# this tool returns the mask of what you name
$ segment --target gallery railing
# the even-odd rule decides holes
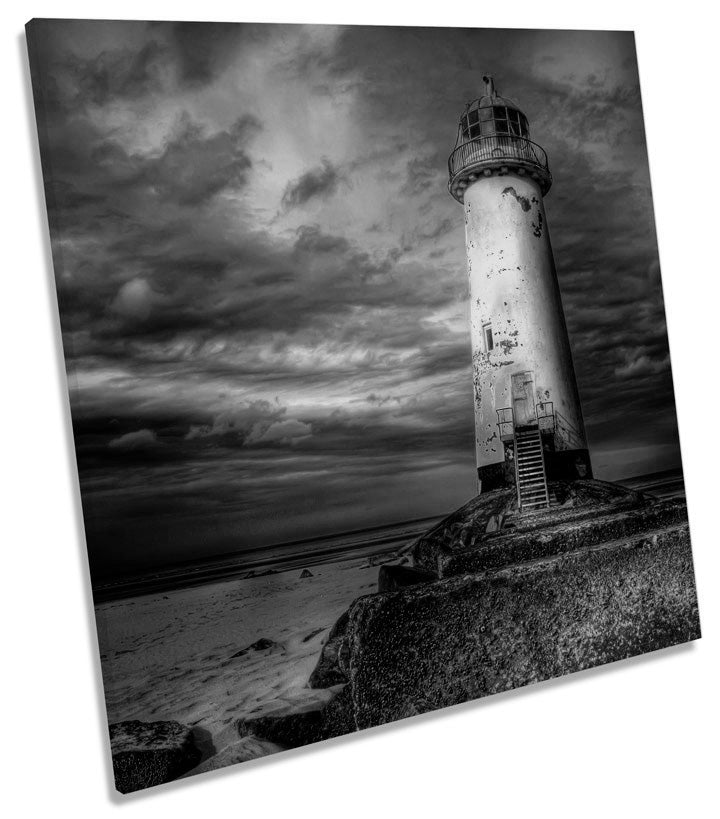
[[[454,149],[448,160],[448,167],[451,183],[458,174],[469,168],[488,163],[495,164],[503,161],[518,162],[537,167],[549,176],[547,153],[538,145],[527,138],[507,135],[494,135],[481,137],[462,143]]]

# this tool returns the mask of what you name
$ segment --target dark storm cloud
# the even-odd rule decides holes
[[[337,190],[340,179],[339,173],[328,160],[323,160],[320,166],[311,169],[302,174],[299,178],[289,183],[283,196],[283,205],[288,208],[296,207],[303,204],[316,197],[324,198],[329,196]]]
[[[464,103],[478,95],[482,73],[495,73],[501,91],[516,99],[530,118],[532,135],[548,152],[555,182],[546,205],[584,411],[594,455],[607,478],[677,463],[678,453],[670,369],[632,36],[607,33],[169,24],[57,22],[36,29],[33,78],[44,90],[38,109],[56,275],[72,395],[73,419],[93,570],[106,574],[187,557],[445,511],[466,500],[474,485],[473,420],[462,209],[446,194],[447,160]]]
[[[152,40],[137,51],[126,49],[100,53],[97,57],[88,60],[70,61],[68,67],[77,80],[76,97],[79,103],[86,102],[101,106],[111,100],[127,98],[137,98],[160,89],[159,64],[164,48],[157,42]]]
[[[171,32],[170,40],[174,48],[175,63],[180,81],[190,87],[197,87],[209,84],[222,73],[250,42],[265,40],[269,33],[265,27],[256,25],[206,22],[179,22],[171,24],[160,23],[154,25],[165,31],[169,26]]]

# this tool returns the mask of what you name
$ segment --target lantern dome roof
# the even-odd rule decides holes
[[[478,98],[467,103],[464,114],[474,109],[485,108],[495,106],[502,106],[519,111],[523,113],[517,102],[498,93],[495,87],[493,78],[487,75],[482,77],[485,84],[485,93]]]

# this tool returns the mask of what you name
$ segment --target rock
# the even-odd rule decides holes
[[[300,747],[325,738],[325,710],[342,689],[342,685],[326,689],[312,689],[306,688],[284,696],[283,700],[264,707],[236,721],[216,739],[217,746],[221,747],[227,744],[233,745],[238,739],[253,737],[270,742],[284,749]]]
[[[543,525],[539,527],[528,520],[520,521],[517,529],[499,531],[478,548],[456,551],[438,556],[443,577],[504,567],[621,539],[630,539],[634,536],[687,522],[686,502],[675,499],[630,508],[604,505],[592,511],[580,510],[582,516],[566,518],[564,512],[544,516]]]
[[[115,783],[117,790],[122,793],[128,793],[175,780],[199,764],[202,754],[196,744],[193,729],[176,722],[162,721],[147,723],[136,721],[128,721],[110,725],[110,736]]]
[[[502,527],[504,516],[505,515],[500,514],[496,515],[491,515],[486,525],[485,532],[488,533],[499,531]]]
[[[279,644],[269,638],[264,638],[259,638],[259,639],[252,644],[236,653],[229,658],[232,659],[243,656],[251,651],[260,651],[278,647],[280,647]]]
[[[547,525],[547,515],[552,515],[555,521],[595,517],[600,511],[642,508],[649,500],[641,494],[616,484],[595,480],[578,481],[551,481],[548,488],[561,506],[541,515],[526,517],[517,514],[516,491],[509,488],[497,489],[477,496],[420,537],[411,546],[414,566],[431,571],[438,571],[438,561],[443,561],[455,554],[488,543],[507,532],[506,519],[512,515],[512,531],[528,531]],[[573,498],[571,506],[562,506],[569,498]]]
[[[313,575],[308,569],[304,569],[300,575],[300,579],[310,578],[314,576]]]
[[[417,569],[413,567],[397,565],[387,565],[380,568],[378,576],[378,592],[385,592],[413,585],[430,582],[437,579],[437,574],[421,569]]]
[[[267,569],[262,571],[251,570],[242,575],[241,574],[241,579],[250,579],[259,577],[263,577],[276,574],[278,570],[271,569]]]
[[[241,737],[255,736],[276,744],[284,749],[288,749],[300,747],[319,741],[322,737],[322,712],[319,708],[314,710],[278,716],[259,717],[241,720],[238,725],[238,730]]]
[[[347,682],[347,677],[341,666],[341,658],[344,650],[343,645],[348,622],[349,612],[345,611],[333,626],[328,636],[327,642],[323,648],[318,662],[309,679],[308,686],[314,689],[324,689]]]
[[[519,562],[494,570],[456,576],[357,599],[350,608],[341,643],[346,656],[336,667],[351,669],[343,695],[325,710],[337,709],[340,723],[358,730],[699,638],[700,632],[688,528],[684,522],[673,527],[526,562]],[[328,731],[326,717],[321,730]]]
[[[326,739],[345,735],[357,731],[357,727],[353,715],[353,705],[351,697],[351,686],[345,684],[340,690],[325,706],[322,713],[321,738]]]
[[[181,778],[187,778],[198,774],[216,770],[235,764],[266,756],[284,750],[279,746],[269,741],[252,736],[247,736],[225,747],[221,750],[184,774]]]

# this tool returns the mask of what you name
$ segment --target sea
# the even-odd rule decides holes
[[[318,564],[357,559],[380,560],[394,554],[444,518],[446,514],[435,516],[265,546],[235,554],[229,554],[180,563],[138,575],[125,577],[93,587],[94,603],[99,604],[109,601],[172,590],[242,577],[262,576],[296,568],[307,568]],[[622,479],[615,482],[634,490],[641,491],[661,499],[684,497],[685,493],[682,470],[675,469]]]

